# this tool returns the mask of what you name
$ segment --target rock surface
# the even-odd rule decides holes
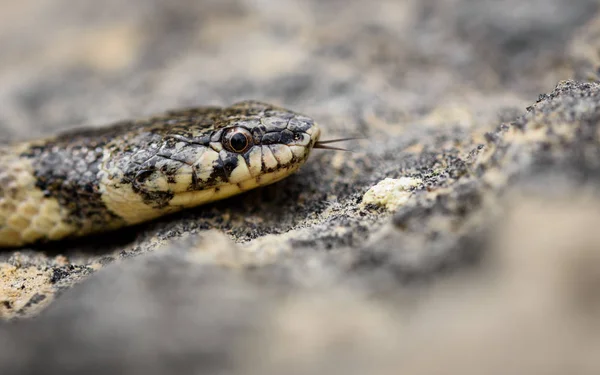
[[[119,373],[296,374],[567,373],[596,374],[600,369],[600,233],[600,86],[597,81],[600,18],[596,1],[547,0],[351,1],[256,0],[104,1],[32,0],[0,3],[0,138],[5,141],[34,138],[86,124],[94,126],[177,107],[231,103],[244,98],[268,101],[306,113],[323,125],[326,138],[355,135],[367,138],[351,143],[352,153],[317,151],[297,174],[275,185],[110,235],[0,253],[0,373]]]

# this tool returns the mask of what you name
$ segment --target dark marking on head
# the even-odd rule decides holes
[[[223,159],[223,163],[222,164],[225,172],[228,179],[231,174],[231,173],[238,165],[238,161],[237,154],[229,153],[228,153],[226,158]]]
[[[307,117],[303,116],[297,116],[293,118],[288,122],[287,129],[293,132],[305,132],[311,128],[314,124],[313,120]]]
[[[139,186],[143,185],[154,172],[154,170],[152,169],[142,169],[137,172],[133,180],[135,186]],[[125,183],[126,183],[130,181],[126,179],[124,179],[120,182]]]
[[[245,161],[247,166],[250,166],[250,157],[252,150],[253,152],[254,147],[262,147],[260,146],[254,146],[250,148],[242,155]],[[262,164],[262,157],[261,159],[261,166]]]
[[[293,141],[294,137],[294,133],[288,130],[284,130],[280,132],[280,143],[283,144],[289,144]]]
[[[267,145],[276,144],[280,143],[281,135],[281,131],[278,131],[274,132],[270,132],[263,135],[261,142],[262,144]]]
[[[199,182],[198,177],[195,170],[193,169],[192,168],[191,180],[191,184],[189,185],[187,190],[190,191],[197,190],[197,189]]]
[[[213,164],[213,169],[208,179],[201,182],[200,186],[198,188],[212,187],[218,185],[219,183],[228,181],[228,174],[225,169],[223,160],[219,157]]]

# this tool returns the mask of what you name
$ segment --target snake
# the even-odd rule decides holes
[[[319,144],[320,128],[312,118],[290,110],[258,101],[246,100],[226,107],[208,106],[172,110],[140,119],[124,120],[104,126],[71,130],[44,139],[23,141],[0,146],[0,247],[17,247],[104,232],[144,222],[185,209],[216,201],[262,186],[274,183],[294,173],[304,164],[313,148],[328,148]]]

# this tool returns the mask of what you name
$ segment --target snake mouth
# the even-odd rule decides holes
[[[224,199],[247,191],[258,187],[272,184],[285,178],[296,171],[300,166],[300,164],[295,164],[288,167],[279,169],[272,172],[262,174],[256,177],[252,177],[236,183],[224,183],[214,187],[196,191],[189,191],[175,194],[169,202],[169,206],[179,209],[193,207],[206,203]]]

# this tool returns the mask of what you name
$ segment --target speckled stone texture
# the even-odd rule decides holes
[[[136,373],[261,374],[566,374],[600,373],[600,108],[598,3],[590,0],[438,0],[390,1],[255,0],[103,1],[0,1],[0,136],[2,141],[29,139],[84,125],[95,126],[177,107],[230,104],[243,99],[265,100],[309,115],[321,123],[325,138],[357,136],[366,138],[349,143],[352,153],[316,150],[299,173],[270,187],[107,235],[0,253],[0,374]]]

